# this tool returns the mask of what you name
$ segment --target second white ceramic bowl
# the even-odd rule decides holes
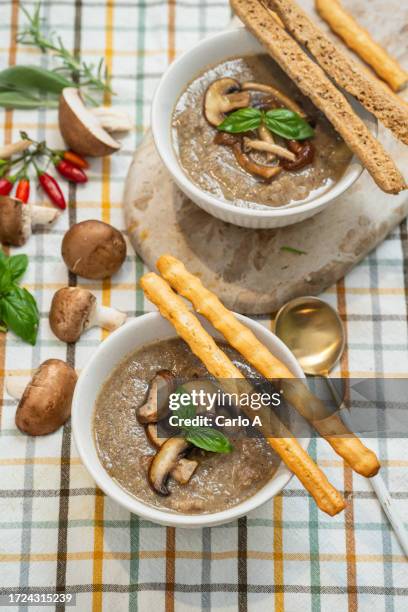
[[[181,527],[197,527],[212,526],[228,522],[246,514],[277,495],[290,481],[292,474],[282,463],[270,481],[253,496],[238,505],[224,511],[207,514],[189,515],[153,507],[136,498],[120,486],[106,471],[101,463],[96,450],[93,428],[94,405],[102,386],[117,365],[130,353],[147,344],[175,336],[172,326],[156,312],[141,316],[129,322],[109,336],[99,347],[80,375],[75,391],[72,408],[72,429],[76,445],[82,461],[99,487],[108,495],[128,510],[146,519],[160,524]],[[286,346],[269,330],[258,323],[241,315],[235,315],[245,323],[266,346],[299,378],[305,377],[296,359]],[[302,447],[306,448],[308,443],[309,428],[304,422],[297,421],[293,432],[299,436]],[[200,321],[208,332],[217,339],[222,339],[206,320],[199,316]]]
[[[309,218],[333,203],[337,198],[353,185],[363,172],[363,168],[359,160],[354,157],[342,178],[329,190],[313,200],[286,208],[275,208],[263,206],[255,209],[240,208],[229,202],[202,190],[193,183],[181,167],[174,148],[172,138],[172,117],[174,108],[179,97],[189,83],[209,66],[220,63],[230,57],[248,55],[265,52],[255,37],[242,27],[237,27],[214,35],[204,39],[173,62],[164,74],[155,93],[152,106],[151,124],[155,143],[162,160],[178,186],[190,199],[207,212],[224,221],[248,228],[274,228],[287,226]],[[347,97],[355,112],[366,124],[373,133],[377,134],[377,120],[350,96]]]

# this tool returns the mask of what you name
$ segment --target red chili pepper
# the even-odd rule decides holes
[[[69,162],[73,165],[79,168],[83,169],[87,169],[89,168],[89,164],[86,159],[85,159],[78,154],[72,151],[64,151],[62,154],[63,159],[64,159]]]
[[[51,201],[59,208],[63,210],[66,208],[66,202],[63,194],[57,182],[53,177],[46,173],[38,170],[37,169],[39,181],[43,189],[47,194]]]
[[[9,176],[1,178],[0,179],[0,195],[6,195],[6,196],[10,194],[16,181],[18,177],[18,175],[13,175],[15,176]]]
[[[63,176],[68,180],[75,183],[83,183],[87,182],[88,178],[84,171],[76,166],[69,162],[64,159],[54,161],[55,166],[59,173]]]
[[[16,193],[16,198],[20,200],[24,203],[27,203],[29,198],[30,192],[30,181],[25,177],[21,179],[20,180],[17,186]]]

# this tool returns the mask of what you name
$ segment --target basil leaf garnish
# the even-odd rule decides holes
[[[198,428],[192,428],[188,430],[185,437],[187,441],[197,447],[207,451],[221,453],[229,453],[233,451],[233,446],[225,435],[218,430],[210,427],[202,427]]]
[[[0,299],[0,319],[18,336],[33,346],[36,342],[39,324],[39,313],[34,299],[27,290],[16,285],[14,285],[8,293]]]
[[[180,420],[180,428],[186,440],[195,446],[206,451],[221,453],[228,453],[233,450],[233,446],[225,435],[217,429],[211,427],[193,426],[187,426],[182,422],[187,419],[193,419],[196,415],[196,409],[192,402],[185,406],[180,406],[174,413]],[[180,385],[175,392],[176,394],[189,393]]]
[[[264,113],[264,122],[267,128],[272,132],[288,140],[305,140],[314,136],[314,129],[308,124],[306,120],[296,113],[288,109],[273,109]]]
[[[298,114],[288,109],[282,108],[270,110],[266,112],[255,108],[244,108],[236,111],[227,116],[221,124],[216,128],[220,131],[224,131],[230,133],[242,133],[257,129],[262,123],[272,132],[288,140],[303,140],[314,137],[315,132],[309,123]]]
[[[220,131],[224,131],[230,133],[238,133],[250,131],[258,128],[262,121],[262,113],[259,109],[251,108],[245,108],[235,111],[227,116],[221,124],[216,128]]]

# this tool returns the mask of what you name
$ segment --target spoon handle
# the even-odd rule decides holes
[[[392,526],[396,536],[406,557],[408,557],[408,534],[402,519],[389,492],[381,475],[378,474],[370,479],[370,482],[380,502],[384,512]]]
[[[369,479],[372,487],[392,527],[404,553],[408,558],[408,533],[401,517],[381,475],[377,475]],[[350,413],[339,395],[335,386],[329,376],[324,376],[327,384],[339,408],[339,414],[346,426],[353,432]]]

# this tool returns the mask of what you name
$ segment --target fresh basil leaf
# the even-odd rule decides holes
[[[12,279],[12,275],[8,265],[7,259],[5,261],[0,259],[0,298],[5,295],[9,292],[13,285]]]
[[[25,289],[14,285],[10,291],[0,300],[0,319],[18,336],[32,345],[36,343],[39,324],[39,315],[36,303],[32,295]]]
[[[58,98],[49,99],[33,95],[27,91],[11,90],[9,91],[0,91],[0,106],[9,109],[34,109],[42,107],[51,108],[58,108]]]
[[[287,246],[283,246],[279,249],[282,251],[285,251],[291,253],[299,255],[303,255],[308,254],[304,251],[300,250],[293,247]]]
[[[8,258],[8,265],[11,275],[12,281],[18,281],[25,273],[28,266],[28,257],[24,254],[16,255]]]
[[[233,446],[225,435],[218,430],[210,427],[202,427],[198,428],[193,428],[186,431],[185,437],[187,441],[197,447],[207,451],[221,453],[229,453],[233,450]]]
[[[8,87],[17,89],[21,91],[32,90],[42,93],[47,93],[60,94],[65,87],[69,87],[76,86],[73,82],[56,72],[48,70],[39,66],[31,65],[17,65],[6,69],[0,72],[0,86]]]
[[[288,109],[274,109],[267,111],[264,115],[264,120],[265,124],[270,131],[285,139],[294,140],[304,140],[313,137],[315,133],[312,127],[298,114]]]
[[[232,133],[238,133],[245,132],[256,129],[260,126],[262,119],[262,113],[259,109],[251,108],[244,108],[236,111],[227,116],[221,124],[217,126],[217,130]]]
[[[6,333],[8,330],[7,326],[1,321],[0,322],[0,333]]]

